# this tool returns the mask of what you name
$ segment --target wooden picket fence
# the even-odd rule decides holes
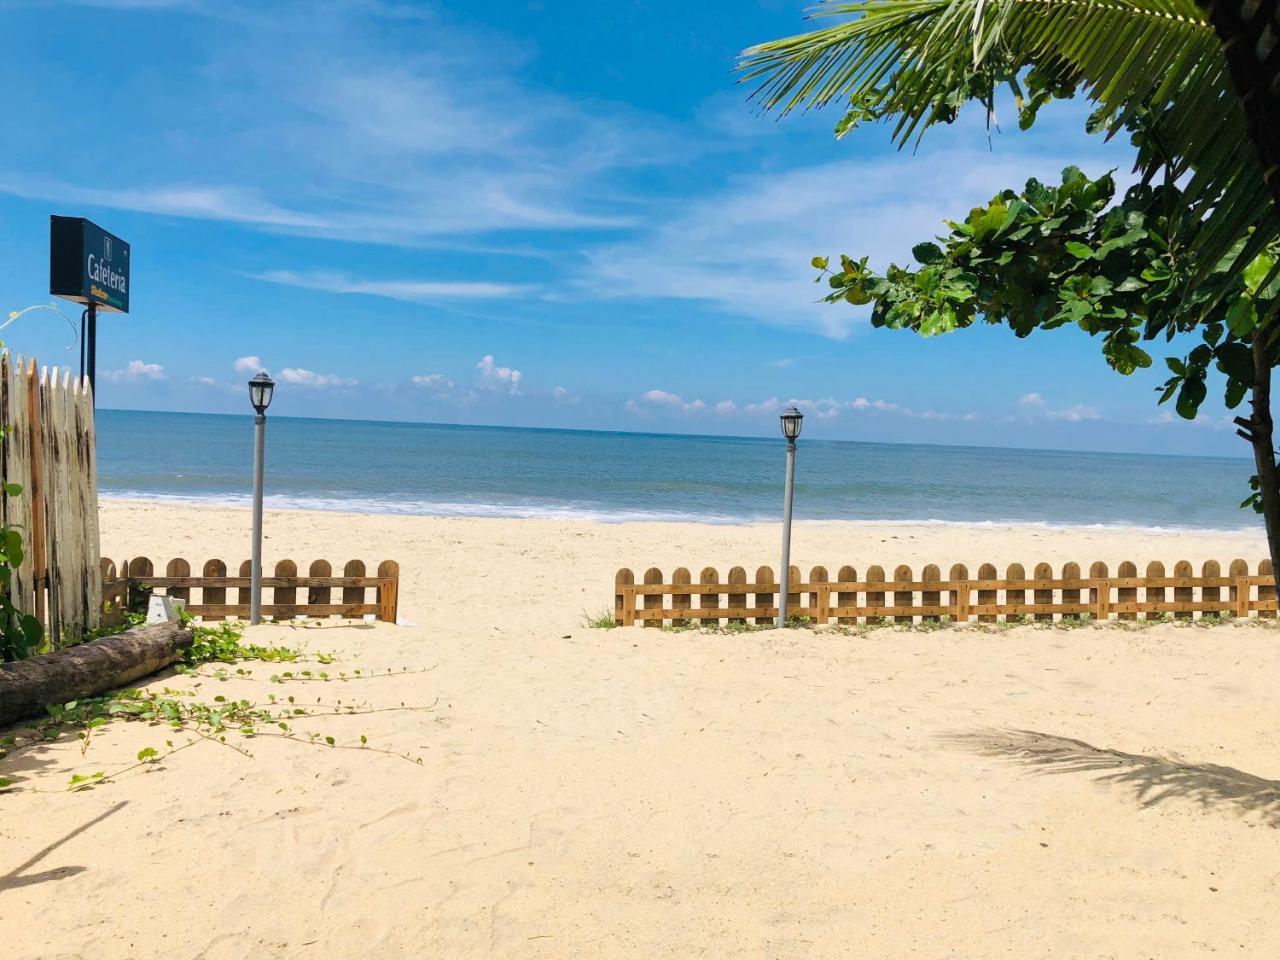
[[[93,395],[86,380],[71,377],[70,371],[44,368],[3,351],[0,355],[0,422],[5,432],[0,444],[0,471],[6,484],[18,484],[22,492],[12,497],[0,490],[0,518],[22,535],[24,556],[14,573],[10,596],[19,610],[37,616],[54,648],[74,643],[99,625],[102,603],[99,570],[99,539]]]
[[[399,564],[388,559],[379,564],[375,575],[369,577],[363,560],[347,561],[340,576],[334,576],[332,565],[323,559],[310,563],[307,575],[299,575],[296,562],[286,559],[276,564],[272,575],[263,575],[263,617],[278,621],[300,617],[353,619],[371,615],[382,621],[396,622],[398,607]],[[216,558],[203,563],[201,575],[193,576],[190,562],[179,557],[168,561],[163,574],[157,574],[155,564],[144,556],[117,563],[104,558],[101,562],[102,592],[109,607],[104,614],[106,624],[121,623],[126,610],[145,610],[151,592],[158,589],[181,601],[190,615],[206,620],[233,618],[248,619],[250,609],[251,561],[241,562],[237,576],[229,576],[227,563]]]
[[[1198,576],[1190,562],[1178,561],[1169,576],[1161,562],[1149,563],[1142,577],[1135,563],[1122,562],[1113,575],[1104,562],[1092,563],[1086,577],[1077,563],[1066,563],[1057,578],[1047,562],[1035,565],[1029,578],[1022,564],[1010,564],[1002,578],[993,564],[981,564],[972,579],[965,564],[952,565],[945,580],[938,565],[926,564],[917,580],[909,566],[896,566],[890,580],[881,566],[870,566],[862,580],[851,566],[841,566],[833,580],[825,567],[814,567],[805,581],[798,567],[790,567],[788,614],[820,624],[878,623],[888,618],[897,623],[952,621],[1009,622],[1027,618],[1042,622],[1087,616],[1100,621],[1151,619],[1167,614],[1183,620],[1206,616],[1276,618],[1276,587],[1270,560],[1262,560],[1253,576],[1244,560],[1233,560],[1224,576],[1218,561],[1205,561]],[[750,581],[743,567],[733,567],[723,581],[715,568],[704,568],[695,584],[688,568],[676,568],[668,583],[660,569],[648,568],[639,584],[630,568],[618,570],[615,580],[615,621],[620,625],[718,626],[721,622],[771,624],[778,617],[777,598],[780,588],[772,568],[763,566]]]

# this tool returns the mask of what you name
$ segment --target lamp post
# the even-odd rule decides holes
[[[782,412],[780,418],[782,434],[788,442],[784,499],[784,505],[779,610],[777,625],[781,629],[786,626],[790,571],[789,555],[790,551],[793,491],[796,451],[796,441],[802,430],[803,413],[793,405]]]
[[[266,372],[261,372],[248,382],[250,401],[255,411],[254,468],[254,483],[252,525],[250,610],[250,624],[255,625],[261,622],[261,556],[266,412],[272,400],[274,383]]]

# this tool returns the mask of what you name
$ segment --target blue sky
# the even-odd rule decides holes
[[[865,252],[882,266],[998,190],[1076,163],[1092,174],[1129,166],[1129,147],[1085,136],[1081,104],[1046,109],[1034,131],[987,134],[980,110],[929,136],[916,153],[893,150],[884,128],[866,128],[836,143],[833,111],[778,120],[755,115],[732,75],[736,53],[753,43],[805,29],[799,0],[394,2],[242,3],[237,0],[100,0],[78,3],[0,1],[5,31],[6,148],[0,158],[0,308],[47,302],[48,214],[85,215],[133,244],[132,313],[100,320],[99,404],[113,408],[246,412],[244,380],[262,365],[280,381],[274,414],[739,434],[773,433],[780,403],[803,400],[807,434],[833,438],[1244,455],[1218,404],[1194,425],[1175,421],[1154,402],[1159,369],[1125,379],[1105,368],[1096,342],[1071,329],[1019,341],[997,327],[931,340],[868,327],[865,309],[816,304],[812,255]],[[49,311],[28,314],[2,333],[9,346],[51,364],[76,364],[71,328]]]

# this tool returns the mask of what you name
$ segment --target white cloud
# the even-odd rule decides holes
[[[236,359],[233,366],[236,372],[255,374],[264,369],[264,365],[259,357],[255,355],[248,355]]]
[[[1063,409],[1046,411],[1046,415],[1049,419],[1070,422],[1096,421],[1102,419],[1101,414],[1095,408],[1081,404],[1076,404]]]
[[[459,300],[499,299],[529,294],[534,288],[520,285],[486,282],[394,280],[362,280],[339,273],[321,272],[300,273],[284,270],[273,270],[251,275],[256,279],[282,285],[342,294],[366,295],[407,302],[424,303],[442,300]]]
[[[129,362],[125,368],[108,371],[105,375],[107,379],[118,382],[125,381],[152,380],[160,380],[166,378],[164,367],[156,363],[150,363],[135,359]]]
[[[738,409],[736,403],[731,400],[723,400],[716,403],[715,408],[716,413],[723,415],[731,415],[736,413]]]
[[[553,400],[561,404],[568,405],[572,405],[579,402],[579,398],[571,393],[565,386],[556,386],[552,393]]]
[[[493,355],[486,355],[475,365],[480,372],[482,386],[492,391],[505,393],[518,396],[523,375],[521,371],[498,365]]]
[[[454,382],[442,374],[437,373],[428,375],[418,375],[411,378],[414,384],[436,393],[444,393],[450,391],[454,388]]]
[[[1045,405],[1045,399],[1039,392],[1031,392],[1021,396],[1019,402],[1022,406],[1033,407],[1041,407]]]
[[[871,254],[872,266],[881,270],[891,262],[909,263],[911,246],[946,230],[943,219],[956,217],[1005,188],[1021,186],[1030,175],[1053,181],[1068,162],[1083,163],[1096,173],[1116,165],[1116,151],[1096,141],[1086,146],[1086,154],[1069,159],[1055,154],[1004,149],[999,151],[945,146],[949,136],[945,130],[931,137],[917,155],[899,154],[884,160],[851,159],[733,178],[720,190],[673,205],[667,219],[634,239],[601,245],[587,251],[579,284],[595,296],[701,301],[734,315],[774,325],[803,328],[828,337],[842,339],[869,316],[869,308],[818,302],[829,288],[813,282],[818,273],[809,264],[814,255]]]
[[[323,388],[328,387],[347,387],[357,385],[357,380],[329,374],[323,374],[303,368],[284,368],[279,375],[280,380],[285,383],[302,386]]]
[[[641,401],[650,407],[665,408],[680,412],[688,413],[699,412],[706,409],[706,403],[699,399],[687,401],[679,395],[658,389],[652,389],[642,394]]]
[[[624,200],[620,172],[650,162],[680,142],[666,131],[670,121],[620,104],[570,96],[528,84],[523,67],[532,52],[525,39],[506,40],[490,27],[469,30],[428,7],[360,0],[326,5],[322,16],[312,16],[305,4],[200,3],[205,21],[192,70],[176,72],[162,89],[143,91],[136,105],[141,116],[158,116],[170,100],[197,104],[197,121],[168,137],[128,135],[122,145],[132,156],[128,187],[93,187],[70,161],[54,174],[4,177],[0,191],[42,199],[252,225],[264,229],[358,241],[403,244],[502,230],[551,231],[618,228],[629,224],[634,207]],[[95,0],[137,7],[181,5],[180,0]],[[47,128],[28,132],[36,140],[57,129],[51,119]]]

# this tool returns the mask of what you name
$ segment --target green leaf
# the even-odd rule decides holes
[[[1192,379],[1184,381],[1183,385],[1179,392],[1176,404],[1177,413],[1185,419],[1191,420],[1195,418],[1207,392],[1205,381]]]
[[[829,265],[829,258],[820,256],[816,256],[811,259],[811,264],[814,269],[821,270],[827,270]]]
[[[1065,249],[1074,256],[1081,260],[1087,260],[1093,258],[1093,250],[1088,245],[1075,241],[1070,241],[1065,244]]]
[[[1242,338],[1247,337],[1257,324],[1257,315],[1253,300],[1247,296],[1240,296],[1230,306],[1226,315],[1226,321],[1229,329],[1233,335]]]
[[[915,259],[920,263],[924,265],[928,265],[936,263],[944,259],[944,255],[943,251],[936,243],[930,242],[923,242],[912,247],[912,253]]]

